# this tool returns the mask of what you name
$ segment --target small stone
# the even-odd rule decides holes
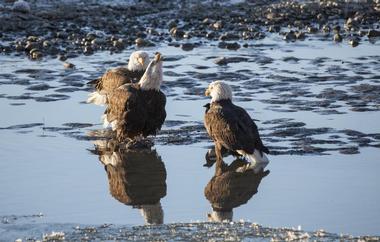
[[[171,36],[175,37],[176,38],[183,38],[183,37],[185,33],[183,30],[176,27],[174,27],[170,29],[170,32]]]
[[[295,35],[296,39],[300,40],[304,40],[306,38],[306,34],[303,32],[296,32]]]
[[[339,33],[341,29],[342,28],[338,25],[336,25],[333,27],[333,31],[336,33]]]
[[[227,43],[223,41],[222,41],[218,43],[218,47],[222,49],[225,49],[227,47]]]
[[[36,50],[32,52],[30,56],[32,60],[33,59],[34,60],[41,59],[43,55],[42,54],[40,51]]]
[[[334,42],[342,42],[342,38],[343,39],[341,35],[338,33],[336,33],[333,38]]]
[[[94,53],[92,52],[94,52],[92,47],[90,46],[85,46],[84,51],[83,49],[83,53],[86,55],[90,55]]]
[[[56,57],[61,61],[66,61],[67,59],[67,58],[64,54],[60,54]]]
[[[123,49],[124,47],[124,40],[120,38],[121,39],[115,40],[112,42],[113,46],[119,49]]]
[[[274,32],[278,33],[279,31],[280,33],[281,27],[276,25],[274,26],[269,26],[268,31],[273,33]]]
[[[322,28],[322,31],[326,33],[329,33],[331,30],[329,26],[328,25],[324,25]]]
[[[75,68],[75,65],[69,62],[64,62],[63,66],[65,66],[63,67],[67,69],[71,69]]]
[[[181,45],[182,50],[187,51],[189,51],[193,50],[195,46],[193,45],[195,44],[189,43],[185,43]]]
[[[240,44],[239,44],[236,42],[232,43],[227,43],[226,48],[230,50],[236,50],[240,48]]]
[[[359,44],[359,39],[357,38],[353,38],[349,40],[349,44],[353,47],[357,47]]]
[[[369,39],[370,38],[373,38],[380,37],[380,31],[374,30],[369,30],[367,35]]]
[[[222,35],[219,38],[219,40],[223,41],[238,40],[239,38],[239,36],[235,34],[231,33],[226,33]]]
[[[206,34],[206,38],[210,39],[214,39],[216,37],[216,33],[214,32],[209,32]]]
[[[14,2],[12,9],[13,11],[18,12],[25,13],[29,13],[31,10],[29,3],[25,1],[21,0],[16,0],[18,1]]]
[[[49,40],[45,40],[42,45],[43,45],[43,47],[47,48],[51,46],[52,45],[50,41]]]
[[[38,48],[39,46],[37,43],[28,41],[26,45],[25,44],[25,49],[26,51],[30,51],[30,50]]]
[[[176,27],[177,27],[177,21],[173,20],[169,22],[168,25],[168,29],[170,30]]]
[[[290,32],[289,30],[288,34],[287,32],[283,38],[284,40],[289,41],[294,41],[296,38],[295,32],[291,30]]]
[[[137,38],[135,41],[136,46],[139,47],[148,47],[153,46],[155,45],[151,42],[147,40],[145,40],[141,38]]]
[[[309,26],[307,29],[307,32],[313,34],[318,32],[318,29],[314,27]]]
[[[221,57],[217,58],[214,62],[215,64],[220,65],[227,65],[228,63],[228,62],[227,58],[223,57]]]
[[[25,49],[25,48],[22,44],[18,43],[15,45],[15,50],[21,52],[19,51],[24,51]]]
[[[222,21],[218,21],[212,24],[212,28],[216,29],[214,30],[219,30],[223,28],[223,24]]]
[[[40,39],[36,36],[28,36],[27,39],[27,41],[34,42],[36,42]]]

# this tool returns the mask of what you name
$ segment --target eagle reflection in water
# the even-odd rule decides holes
[[[150,148],[140,149],[131,149],[127,148],[121,143],[119,143],[114,140],[104,141],[106,140],[94,141],[95,147],[93,153],[97,154],[107,173],[110,193],[115,199],[124,204],[140,210],[146,224],[162,224],[164,216],[163,210],[160,201],[160,199],[166,196],[167,185],[166,184],[166,168],[161,158],[155,150]]]
[[[213,211],[208,214],[208,221],[214,222],[233,221],[233,209],[246,203],[258,192],[258,188],[263,178],[270,174],[270,170],[262,170],[255,174],[253,170],[246,170],[242,172],[238,171],[240,167],[244,167],[247,163],[244,159],[236,158],[228,167],[227,169],[220,174],[220,168],[216,167],[214,176],[213,176],[204,189],[204,195],[211,204]],[[206,162],[205,166],[210,168],[213,164],[218,165],[218,163],[212,162],[213,159],[207,154],[206,155]]]

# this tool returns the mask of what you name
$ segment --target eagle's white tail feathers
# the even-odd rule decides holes
[[[101,157],[101,161],[105,166],[108,165],[116,166],[120,161],[120,158],[116,152],[111,153],[113,154],[106,154]]]
[[[111,125],[112,130],[115,131],[117,128],[117,121],[115,121],[117,120],[113,121],[110,123]]]
[[[101,119],[103,123],[103,127],[106,128],[110,125],[113,131],[115,131],[117,128],[117,120],[115,120],[111,122],[108,121],[106,113],[105,115],[104,113],[101,117]]]
[[[101,119],[103,123],[103,127],[106,128],[108,127],[110,123],[108,121],[106,113],[105,115],[104,113],[101,117]]]
[[[93,92],[88,95],[87,103],[93,103],[93,104],[102,106],[106,104],[106,95],[102,94],[101,94],[98,92]]]
[[[263,152],[261,156],[260,152],[258,150],[254,150],[254,153],[252,154],[248,154],[241,150],[237,150],[238,153],[245,156],[248,160],[251,163],[249,164],[248,164],[245,170],[250,169],[251,169],[256,173],[261,172],[259,171],[263,169],[269,164],[269,160],[267,157]],[[238,171],[241,171],[241,169],[238,169]]]
[[[107,140],[96,140],[92,142],[94,143],[93,144],[97,147],[103,148],[107,147]]]
[[[253,154],[247,154],[247,158],[248,158],[250,162],[250,167],[247,169],[253,169],[254,171],[254,173],[258,173],[261,169],[263,169],[268,165],[269,161],[267,157],[264,153],[262,153],[262,157],[258,150],[255,150]]]

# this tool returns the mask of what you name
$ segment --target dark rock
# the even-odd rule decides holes
[[[145,40],[141,38],[137,38],[135,41],[136,46],[139,47],[148,47],[155,46],[155,44],[154,44],[148,40]]]
[[[291,30],[292,31],[287,32],[284,36],[283,39],[287,41],[294,41],[296,38],[295,32]]]
[[[218,21],[214,23],[210,26],[214,29],[217,30],[219,30],[223,28],[223,24],[222,21]]]
[[[331,31],[330,26],[326,25],[325,24],[322,28],[322,31],[326,33],[329,33]]]
[[[239,38],[239,36],[235,34],[231,33],[226,33],[222,35],[219,38],[219,40],[224,41],[238,40]]]
[[[333,25],[333,29],[334,33],[339,33],[341,29],[342,28],[338,25],[335,25],[334,27]]]
[[[309,26],[307,29],[307,32],[313,34],[317,33],[318,31],[318,29],[314,27]]]
[[[176,38],[183,38],[183,37],[185,33],[183,30],[176,27],[172,27],[174,28],[170,29],[170,32],[171,36],[172,36]]]
[[[280,33],[281,27],[277,25],[273,25],[275,26],[269,26],[268,31],[273,33],[274,32],[278,33],[279,31]]]
[[[190,51],[194,49],[195,45],[192,43],[185,43],[181,45],[182,50],[186,51]]]
[[[67,62],[64,62],[63,66],[65,66],[63,67],[67,69],[71,69],[75,68],[75,65],[71,63]]]
[[[361,39],[357,38],[353,38],[349,40],[349,44],[353,47],[355,47],[359,45],[359,40]]]
[[[228,43],[226,44],[226,48],[230,50],[236,50],[240,48],[240,44],[239,44],[236,42],[232,43]]]
[[[343,38],[342,37],[339,33],[336,33],[333,38],[334,42],[342,42]]]
[[[380,31],[374,30],[369,30],[367,35],[369,39],[370,38],[373,38],[380,37]]]
[[[304,40],[306,38],[306,34],[303,32],[296,32],[295,35],[296,39],[300,40]]]

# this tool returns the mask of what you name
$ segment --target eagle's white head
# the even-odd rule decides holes
[[[207,96],[211,96],[211,102],[214,102],[222,100],[232,100],[232,91],[231,87],[227,84],[221,81],[215,81],[211,83],[210,83],[208,87],[205,92],[206,97]]]
[[[156,90],[158,91],[163,80],[162,61],[162,57],[161,53],[157,52],[155,55],[154,59],[150,62],[144,74],[140,80],[139,83],[142,90]]]
[[[135,51],[130,55],[128,65],[128,69],[131,71],[145,71],[149,63],[149,55],[147,52],[143,51]]]

